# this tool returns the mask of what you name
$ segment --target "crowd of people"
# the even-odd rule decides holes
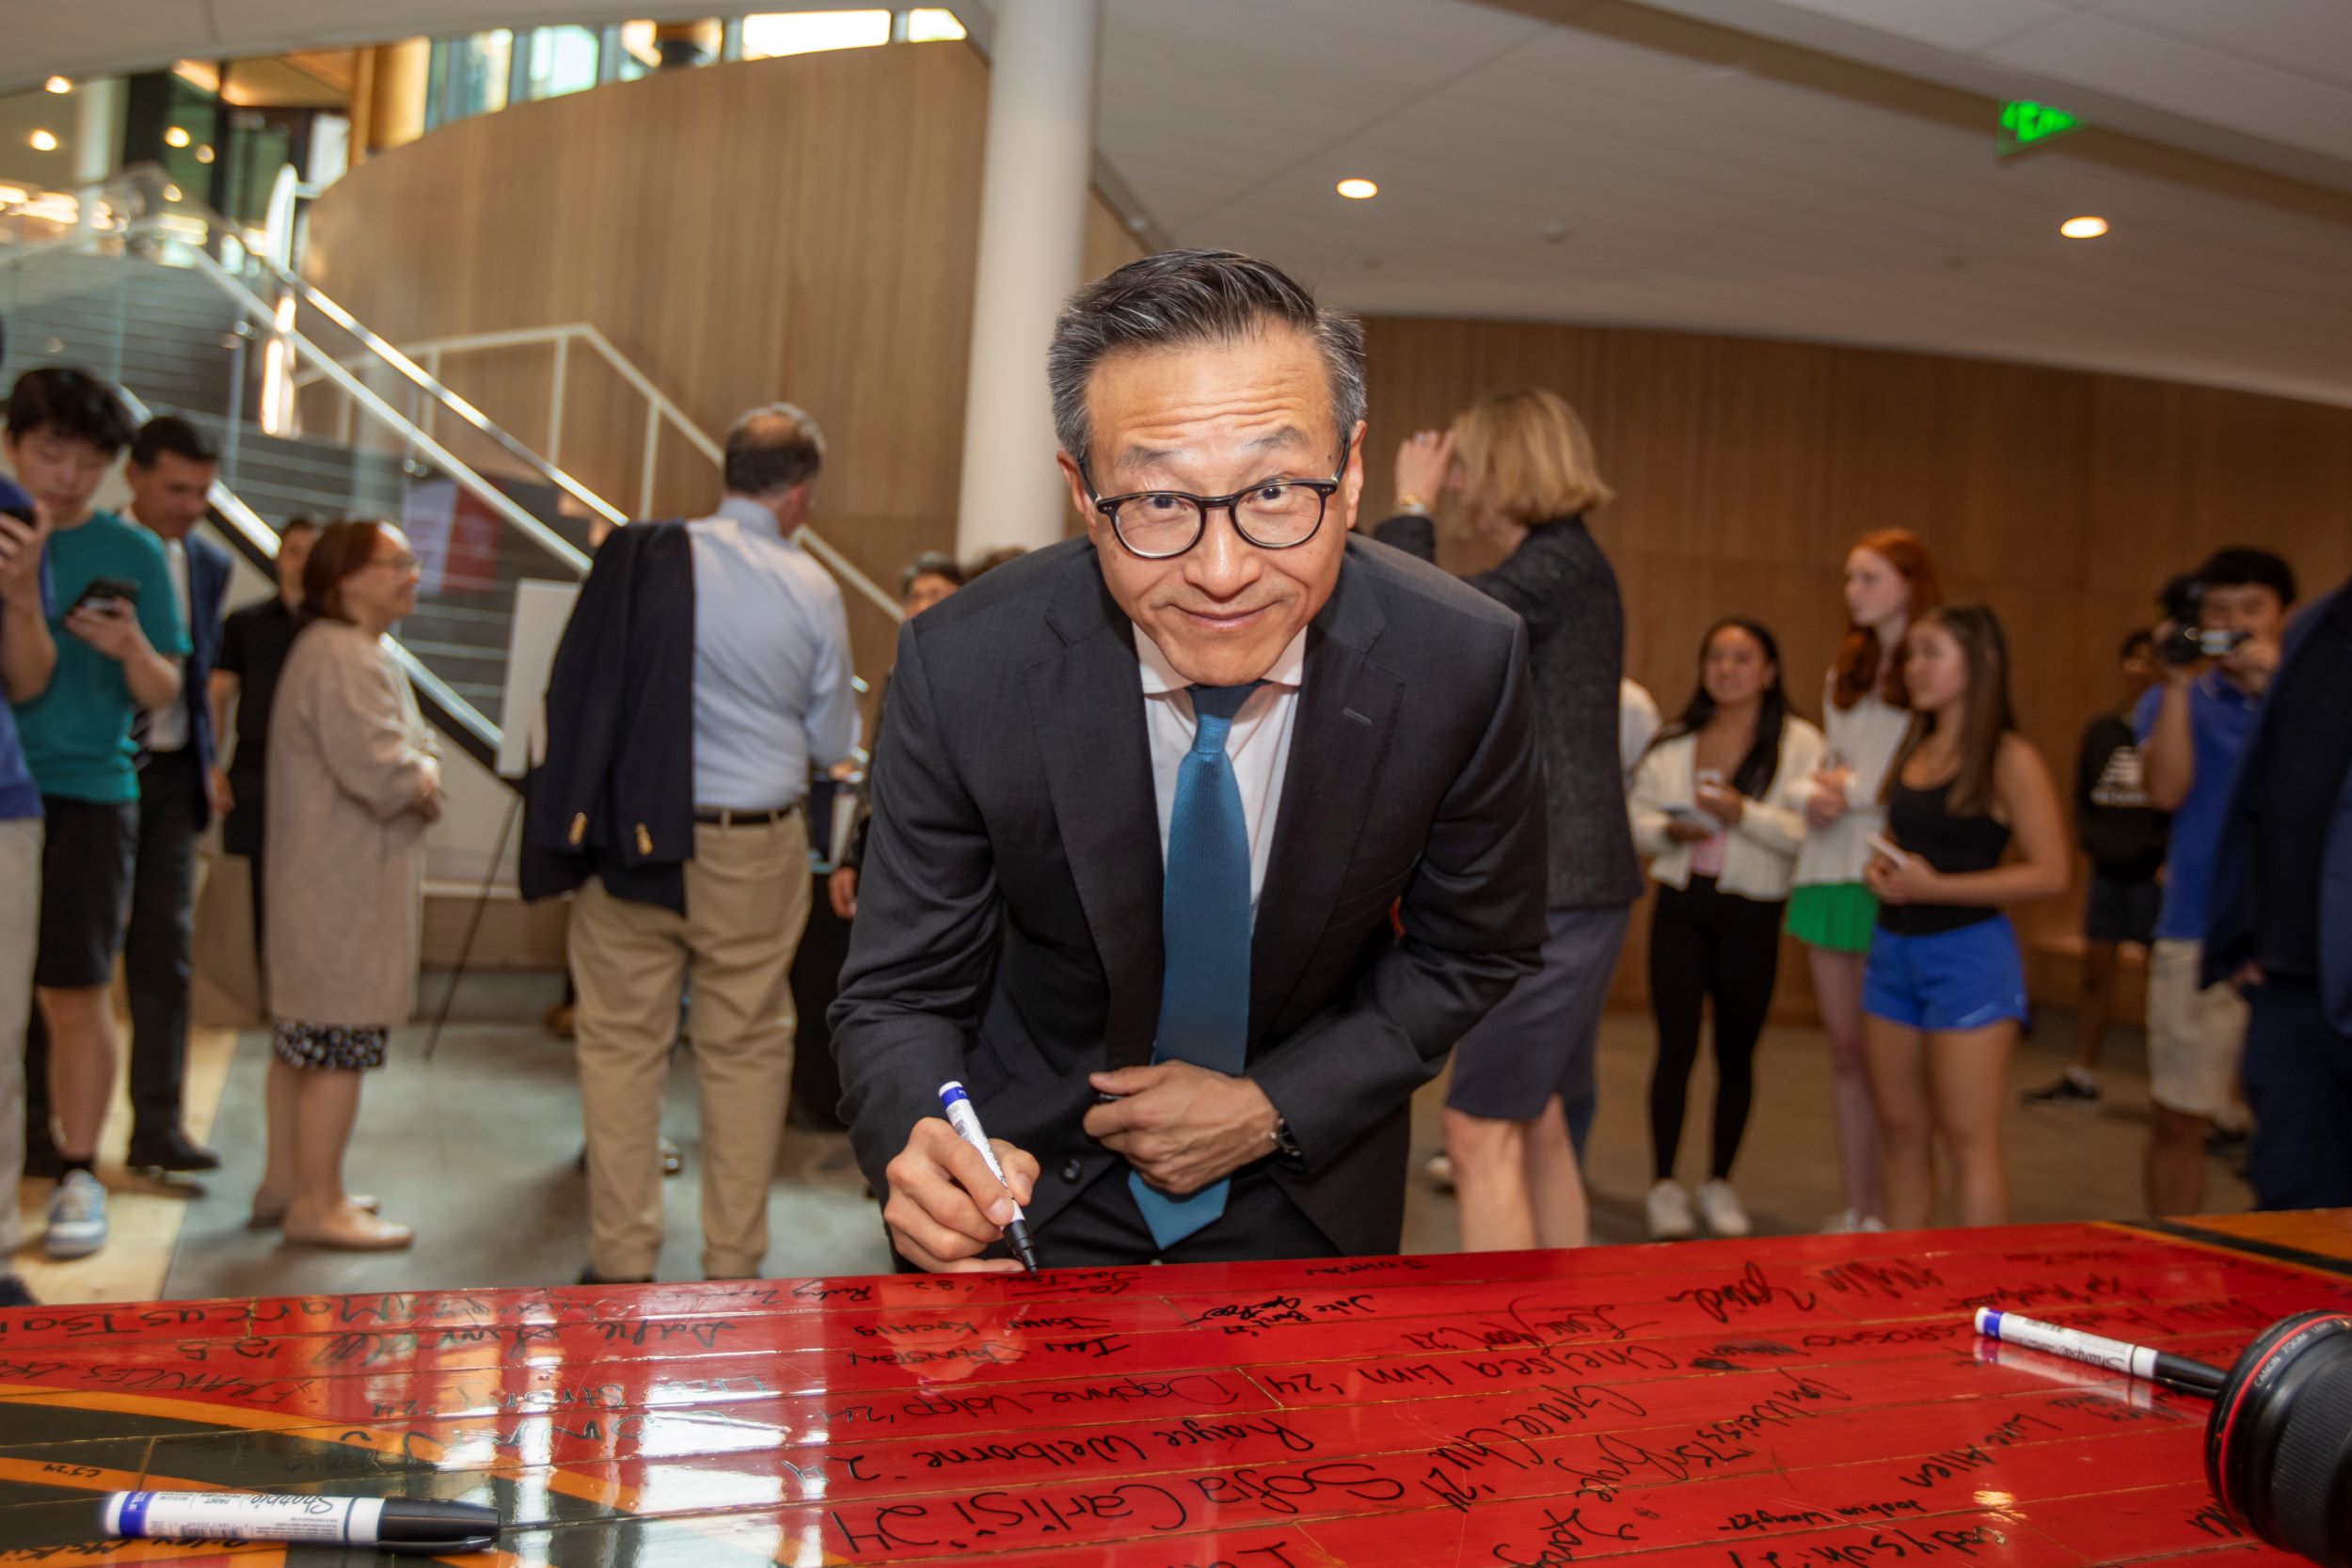
[[[1064,473],[1089,536],[1009,561],[915,560],[863,809],[823,895],[854,933],[831,1019],[853,1145],[905,1267],[993,1268],[1016,1200],[1049,1263],[1394,1250],[1411,1089],[1450,1062],[1442,1154],[1468,1250],[1582,1245],[1600,1017],[1646,879],[1653,1237],[1750,1232],[1735,1178],[1786,935],[1803,945],[1827,1051],[1845,1231],[1931,1224],[1947,1167],[1962,1224],[2006,1218],[2007,1067],[2029,1011],[2014,908],[2066,891],[2078,846],[2090,863],[2075,1060],[2029,1104],[2094,1108],[2121,953],[2146,950],[2152,1111],[2144,1185],[2151,1213],[2195,1212],[2213,1125],[2250,1116],[2249,1180],[2265,1207],[2352,1201],[2352,595],[2340,590],[2298,616],[2292,569],[2264,550],[2225,548],[2164,592],[2161,619],[2122,641],[2123,700],[2084,732],[2069,831],[2050,767],[2016,727],[2008,639],[1991,608],[1947,600],[1929,544],[1899,527],[1863,533],[1843,562],[1844,629],[1811,717],[1758,606],[1728,606],[1698,641],[1690,693],[1671,715],[1624,675],[1624,606],[1587,516],[1613,499],[1585,423],[1549,390],[1489,397],[1398,448],[1393,516],[1356,528],[1364,461],[1360,330],[1262,261],[1176,251],[1120,269],[1071,302],[1048,362]],[[229,557],[198,532],[219,455],[201,428],[168,415],[134,430],[111,388],[81,371],[38,369],[8,394],[0,556],[0,1175],[52,1179],[44,1249],[73,1259],[108,1240],[97,1146],[122,1057],[110,989],[119,958],[129,996],[130,1166],[185,1173],[219,1164],[183,1124],[197,841],[212,822],[249,863],[270,1042],[267,1156],[251,1219],[313,1247],[397,1249],[414,1233],[343,1185],[361,1083],[415,1008],[425,832],[447,800],[434,737],[382,636],[416,607],[420,562],[389,522],[288,523],[273,596],[228,614]],[[789,973],[810,910],[809,781],[854,767],[861,732],[841,592],[792,536],[810,514],[826,448],[813,418],[783,403],[747,413],[726,438],[723,500],[709,517],[618,530],[601,544],[552,666],[520,860],[525,896],[566,895],[591,1221],[583,1282],[650,1280],[662,1244],[660,1089],[691,996],[707,1277],[759,1274],[797,1024]],[[1001,1180],[937,1117],[936,1085],[961,1080],[1000,1137]],[[1715,1093],[1696,1190],[1681,1181],[1691,1082],[1711,1012]],[[1430,567],[1446,529],[1476,538],[1496,563],[1455,583]],[[0,1202],[0,1305],[27,1299],[7,1265],[16,1208]],[[93,504],[125,451],[129,518]]]

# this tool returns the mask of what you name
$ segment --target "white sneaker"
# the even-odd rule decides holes
[[[1689,1192],[1677,1182],[1670,1179],[1661,1180],[1650,1190],[1645,1201],[1645,1214],[1648,1232],[1652,1239],[1662,1241],[1689,1239],[1696,1233]]]
[[[1852,1229],[1861,1233],[1884,1233],[1888,1227],[1883,1220],[1875,1216],[1865,1216],[1859,1217]]]
[[[1727,1180],[1711,1179],[1701,1183],[1696,1192],[1697,1208],[1710,1234],[1720,1237],[1738,1238],[1749,1236],[1752,1230],[1751,1223],[1736,1192]]]
[[[1832,1235],[1853,1233],[1863,1228],[1864,1217],[1855,1209],[1848,1208],[1830,1217],[1820,1227],[1820,1234]]]
[[[1425,1176],[1433,1187],[1441,1192],[1453,1192],[1455,1185],[1450,1156],[1441,1150],[1429,1156],[1423,1167]]]
[[[51,1198],[44,1245],[46,1255],[56,1261],[85,1258],[103,1248],[109,1235],[105,1188],[87,1171],[72,1170],[59,1181]]]

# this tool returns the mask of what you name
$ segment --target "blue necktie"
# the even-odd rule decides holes
[[[1250,846],[1241,798],[1226,746],[1233,718],[1259,683],[1239,686],[1190,688],[1198,724],[1192,749],[1181,762],[1170,820],[1163,897],[1165,975],[1152,1061],[1178,1060],[1237,1076],[1245,1065],[1249,1002],[1250,910]],[[1131,1169],[1128,1182],[1157,1245],[1163,1251],[1221,1217],[1226,1206],[1229,1182],[1221,1180],[1183,1198],[1157,1191]]]

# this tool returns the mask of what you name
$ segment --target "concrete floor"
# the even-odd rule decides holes
[[[292,1247],[243,1225],[263,1145],[261,1094],[267,1037],[252,1033],[240,1038],[212,1132],[227,1167],[190,1201],[162,1295],[175,1297],[569,1283],[584,1262],[584,1182],[573,1164],[579,1147],[578,1100],[569,1049],[527,1022],[453,1024],[431,1062],[421,1059],[422,1029],[396,1036],[390,1066],[369,1082],[348,1168],[354,1189],[378,1195],[389,1216],[416,1225],[420,1241],[408,1255],[336,1255]],[[2118,1031],[2106,1077],[2108,1102],[2096,1114],[2013,1110],[2009,1132],[2014,1212],[2020,1221],[2137,1217],[2146,1101],[2138,1037]],[[1735,1178],[1761,1231],[1808,1231],[1840,1206],[1822,1046],[1817,1030],[1774,1028],[1759,1054],[1756,1108]],[[788,1132],[774,1192],[771,1275],[873,1273],[886,1263],[876,1212],[839,1136]],[[1606,1022],[1601,1053],[1602,1107],[1589,1156],[1598,1242],[1641,1240],[1640,1205],[1650,1180],[1645,1107],[1652,1039],[1646,1017],[1622,1014]],[[691,1073],[680,1063],[670,1086],[663,1125],[687,1151],[688,1172],[667,1185],[668,1234],[660,1277],[697,1278],[696,1146]],[[1405,1251],[1452,1251],[1457,1239],[1454,1199],[1430,1188],[1417,1165],[1409,1177]],[[2070,1021],[2055,1014],[2014,1060],[2013,1088],[2046,1082],[2060,1066]],[[1685,1180],[1698,1177],[1711,1093],[1710,1069],[1702,1061],[1685,1135]],[[2209,1210],[2245,1209],[2248,1191],[2220,1161],[2209,1162]],[[1416,1101],[1417,1148],[1437,1148],[1441,1082]]]

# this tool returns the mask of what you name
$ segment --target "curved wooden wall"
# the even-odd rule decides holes
[[[2121,699],[2115,650],[2126,631],[2153,620],[2153,597],[2166,578],[2229,543],[2270,547],[2292,562],[2307,597],[2342,584],[2352,570],[2352,409],[2151,380],[1923,355],[1668,332],[1439,319],[1375,319],[1366,324],[1373,421],[1366,507],[1377,517],[1390,499],[1395,442],[1483,394],[1534,384],[1557,389],[1582,413],[1617,499],[1592,521],[1619,575],[1629,615],[1628,673],[1650,688],[1671,717],[1695,686],[1697,640],[1724,613],[1752,614],[1774,629],[1796,705],[1818,721],[1822,675],[1843,627],[1839,567],[1855,535],[1889,524],[1919,531],[1939,557],[1947,598],[1984,600],[2000,613],[2010,642],[2019,719],[2069,794],[2081,726]],[[2080,885],[2067,897],[2022,912],[2037,998],[2071,1003],[2076,987],[2070,940],[2078,924]],[[1620,974],[1620,996],[1643,993],[1640,923]],[[1457,570],[1486,563],[1475,540],[1449,537],[1444,554]],[[1803,1007],[1807,991],[1802,960],[1784,964],[1781,995]]]
[[[827,433],[830,459],[818,499],[819,531],[886,589],[916,552],[953,545],[988,71],[969,45],[939,42],[789,57],[660,74],[461,121],[360,166],[310,209],[310,277],[394,342],[589,321],[714,436],[745,407],[785,398],[810,409]],[[644,404],[587,355],[571,356],[561,461],[594,490],[635,511]],[[443,377],[493,419],[544,451],[551,356],[535,347],[449,358]],[[715,472],[683,439],[664,438],[656,468],[655,515],[699,515],[716,502]],[[1087,234],[1090,277],[1140,254],[1137,242],[1099,199]],[[889,664],[892,626],[850,597],[859,669],[870,678]]]
[[[1837,568],[1852,536],[1885,523],[1914,527],[1939,551],[1952,595],[1989,599],[2008,623],[2023,722],[2067,785],[2080,724],[2116,696],[2113,648],[2165,577],[2226,542],[2258,543],[2286,554],[2315,594],[2352,571],[2352,410],[2132,378],[1918,355],[1680,333],[1458,320],[1375,319],[1369,323],[1373,421],[1368,504],[1378,516],[1395,441],[1482,392],[1534,383],[1556,388],[1584,413],[1620,499],[1595,519],[1629,600],[1629,670],[1673,709],[1689,693],[1696,637],[1719,613],[1752,612],[1776,628],[1799,705],[1818,714],[1820,676],[1841,626]],[[466,121],[366,164],[327,194],[311,212],[311,271],[321,285],[397,341],[589,320],[714,433],[748,404],[788,396],[818,416],[833,446],[818,517],[829,536],[885,585],[915,552],[953,542],[987,69],[968,47],[942,43],[803,56],[661,75]],[[603,493],[634,503],[642,417],[615,383],[575,356],[564,461]],[[529,441],[543,438],[548,356],[525,351],[450,361],[451,382]],[[691,513],[711,502],[710,469],[675,442],[663,449],[657,513]],[[2072,897],[2026,917],[2044,954],[2037,991],[2069,996]],[[1090,276],[1138,254],[1136,242],[1098,200],[1088,238]],[[889,662],[884,618],[851,610],[862,671]],[[1624,977],[1639,994],[1639,935]],[[1802,963],[1783,990],[1803,1006]]]

